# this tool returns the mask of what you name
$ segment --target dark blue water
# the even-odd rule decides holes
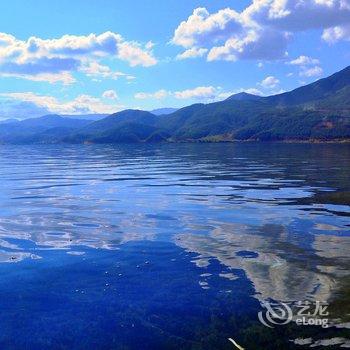
[[[350,147],[346,145],[220,144],[176,144],[172,145],[64,146],[0,146],[0,349],[234,349],[227,338],[232,337],[248,349],[283,349],[306,348],[293,343],[294,339],[312,337],[312,341],[345,337],[349,326],[347,316],[350,306],[350,202]],[[265,300],[289,302],[301,300],[322,300],[334,304],[333,318],[339,326],[327,330],[289,326],[270,329],[259,323],[257,316]]]

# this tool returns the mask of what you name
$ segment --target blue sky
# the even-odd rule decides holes
[[[331,74],[347,66],[350,61],[350,0],[297,0],[211,1],[129,0],[69,1],[13,0],[0,2],[0,118],[4,119],[9,117],[26,118],[51,113],[69,114],[110,113],[127,108],[151,109],[165,107],[179,107],[199,102],[209,102],[222,99],[233,93],[244,91],[267,95],[289,90]]]

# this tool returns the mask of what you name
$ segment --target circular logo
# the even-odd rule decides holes
[[[292,309],[287,304],[283,303],[270,303],[266,302],[262,305],[266,308],[266,312],[260,311],[258,314],[259,321],[264,325],[270,328],[274,328],[274,325],[283,325],[287,324],[292,321],[293,315]]]

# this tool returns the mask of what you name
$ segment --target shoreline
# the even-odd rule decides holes
[[[1,143],[0,141],[0,146],[13,145],[110,145],[133,144],[153,144],[151,145],[160,144],[218,144],[223,143],[233,144],[237,143],[242,144],[246,143],[267,144],[330,144],[350,144],[350,139],[324,140],[313,139],[307,140],[289,139],[291,140],[207,140],[199,139],[197,140],[173,140],[157,142],[147,142],[143,141],[135,142],[95,142],[91,141],[79,142],[41,142],[33,143],[35,142]]]

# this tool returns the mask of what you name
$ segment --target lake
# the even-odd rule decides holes
[[[262,144],[255,143],[223,144],[169,144],[0,146],[0,349],[234,349],[229,337],[247,349],[296,349],[331,343],[346,346],[350,327],[350,146],[330,144]],[[299,326],[294,322],[269,328],[259,321],[258,312],[264,312],[266,301],[290,303],[323,301],[329,304],[331,326],[326,329],[311,325]]]

